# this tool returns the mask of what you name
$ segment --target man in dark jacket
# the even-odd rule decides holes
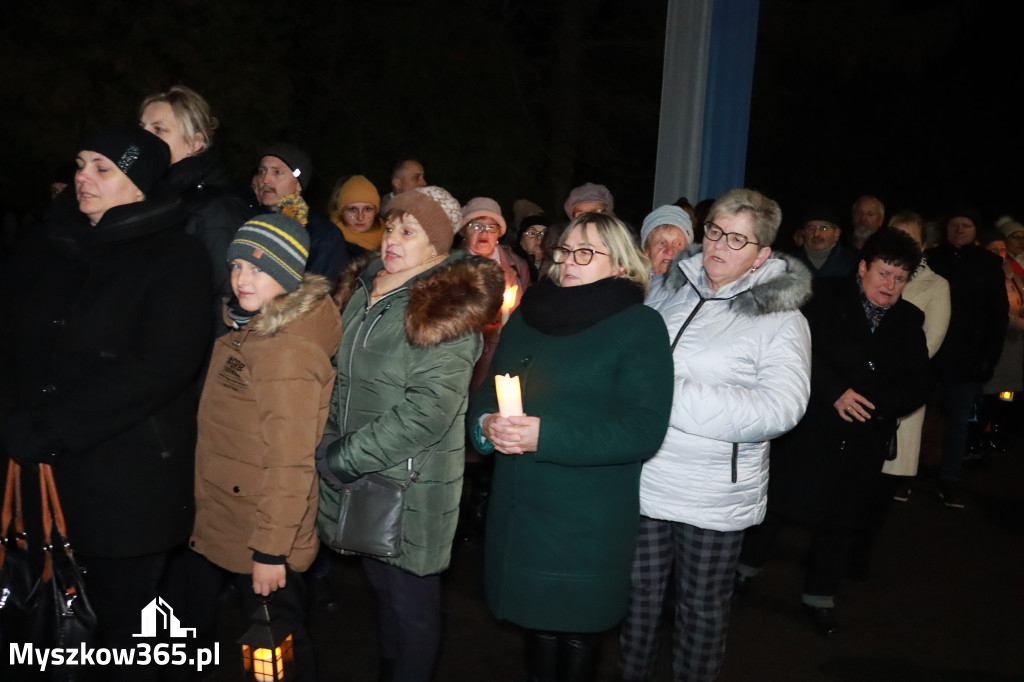
[[[803,247],[796,255],[810,270],[815,278],[826,277],[848,277],[852,275],[857,266],[858,260],[856,253],[840,241],[841,232],[838,214],[833,207],[825,204],[817,204],[808,207],[804,212],[802,224]]]
[[[926,252],[929,266],[950,283],[951,314],[948,331],[942,345],[933,360],[941,380],[947,429],[940,472],[942,500],[947,507],[962,508],[964,504],[957,489],[968,438],[968,425],[971,409],[983,383],[991,378],[1001,353],[1007,327],[1009,305],[1000,258],[977,245],[977,228],[980,218],[972,208],[962,206],[953,210],[944,224],[946,242]]]
[[[309,188],[313,175],[313,167],[309,155],[295,145],[284,143],[276,143],[263,150],[253,184],[262,212],[272,211],[280,199],[292,194],[300,195]],[[344,238],[340,230],[322,215],[310,213],[306,227],[310,237],[310,245],[307,271],[325,276],[333,287],[348,263],[348,255]]]

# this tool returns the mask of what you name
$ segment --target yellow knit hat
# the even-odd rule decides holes
[[[359,175],[355,175],[350,178],[341,186],[337,202],[338,209],[354,203],[365,203],[372,204],[378,211],[380,207],[380,196],[376,188],[365,176]]]

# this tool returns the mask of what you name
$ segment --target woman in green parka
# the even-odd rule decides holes
[[[470,376],[483,347],[480,329],[498,315],[505,278],[498,264],[449,251],[461,217],[459,203],[440,187],[424,187],[396,196],[390,205],[380,254],[361,270],[352,267],[340,283],[336,297],[342,308],[343,337],[336,357],[337,377],[324,443],[318,454],[321,488],[317,526],[321,538],[328,543],[334,537],[340,499],[339,485],[376,471],[402,483],[408,480],[407,459],[412,457],[420,478],[405,493],[401,553],[394,558],[363,557],[363,568],[377,596],[381,680],[429,681],[441,635],[440,572],[447,568],[458,515],[464,460],[464,424]]]
[[[527,628],[526,661],[531,680],[591,681],[596,673],[600,633],[615,626],[626,614],[629,579],[639,517],[638,491],[641,463],[656,452],[666,432],[672,400],[673,371],[668,334],[660,315],[643,305],[650,266],[622,221],[605,214],[586,213],[572,220],[554,251],[549,278],[529,289],[504,330],[492,365],[493,373],[520,376],[524,417],[500,417],[492,381],[474,394],[469,423],[471,437],[481,452],[497,451],[486,535],[485,588],[487,603],[496,616]]]

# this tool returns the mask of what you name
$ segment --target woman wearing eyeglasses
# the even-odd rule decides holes
[[[525,260],[499,245],[499,240],[506,232],[506,223],[496,200],[484,197],[477,197],[470,200],[462,209],[461,234],[464,240],[463,247],[468,254],[490,259],[498,263],[505,274],[505,290],[517,287],[512,309],[518,306],[524,293],[531,283],[529,268]],[[484,350],[474,370],[469,390],[474,390],[483,383],[489,372],[490,365],[501,333],[501,323],[500,318],[484,329]]]
[[[363,175],[354,175],[338,182],[335,187],[329,205],[330,219],[343,233],[350,258],[355,258],[367,253],[380,252],[385,225],[383,217],[379,215],[380,197],[376,187]]]
[[[552,253],[555,263],[547,277],[530,289],[505,328],[493,364],[492,374],[508,374],[520,377],[524,416],[500,417],[493,379],[474,394],[467,422],[474,443],[481,452],[497,452],[485,544],[485,591],[488,605],[496,616],[527,629],[526,660],[530,680],[582,681],[595,679],[601,633],[615,626],[624,616],[638,515],[638,485],[641,462],[656,451],[665,433],[671,401],[672,375],[668,335],[660,316],[643,305],[650,263],[637,248],[627,227],[613,216],[588,213],[573,219]]]
[[[646,303],[662,315],[673,343],[674,387],[670,426],[658,453],[643,465],[640,490],[641,522],[632,573],[629,612],[620,634],[619,673],[624,680],[649,680],[653,677],[662,604],[670,576],[675,578],[673,679],[691,682],[716,679],[723,659],[734,575],[745,529],[764,519],[768,471],[769,441],[796,426],[806,407],[810,388],[810,337],[807,322],[798,310],[811,296],[811,277],[805,266],[788,257],[774,255],[771,248],[782,218],[777,202],[746,188],[727,191],[711,206],[704,226],[703,251],[691,257],[681,253],[651,292]]]
[[[539,278],[539,270],[545,258],[545,252],[543,247],[544,239],[552,223],[551,219],[543,214],[524,217],[520,224],[518,242],[513,251],[526,260],[530,269],[531,278],[535,281]]]

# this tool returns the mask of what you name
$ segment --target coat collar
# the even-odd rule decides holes
[[[812,277],[807,267],[794,257],[776,252],[756,271],[746,273],[738,279],[715,292],[711,291],[703,268],[702,253],[698,252],[692,256],[682,252],[677,255],[665,276],[664,287],[671,292],[688,285],[692,286],[702,299],[729,301],[730,309],[740,314],[755,316],[798,310],[810,299],[812,291]]]
[[[404,323],[407,342],[414,347],[429,347],[455,340],[468,333],[478,331],[495,320],[500,309],[505,282],[504,273],[498,263],[475,256],[466,256],[462,251],[452,251],[446,259],[436,266],[412,278],[397,291],[408,292]],[[334,299],[343,310],[357,290],[361,289],[369,296],[374,275],[383,267],[380,256],[367,255],[352,262],[341,278]]]

